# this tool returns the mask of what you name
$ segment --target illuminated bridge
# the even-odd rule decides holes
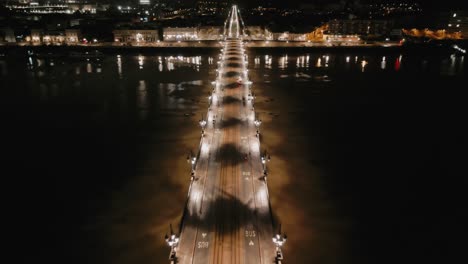
[[[248,76],[248,62],[242,40],[243,25],[237,6],[233,6],[225,23],[223,47],[219,58],[217,79],[213,82],[213,90],[209,100],[210,105],[206,115],[200,122],[202,135],[198,154],[188,156],[188,160],[192,167],[192,180],[178,233],[172,233],[165,238],[171,248],[170,259],[171,263],[195,263],[199,264],[228,263],[238,264],[281,263],[281,247],[285,240],[284,236],[276,233],[279,229],[276,225],[271,212],[267,182],[267,164],[270,156],[261,152],[259,128],[261,122],[256,116],[254,109],[254,98]]]

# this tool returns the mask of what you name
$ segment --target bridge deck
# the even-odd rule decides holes
[[[192,184],[183,222],[180,242],[177,249],[178,263],[273,263],[275,250],[271,239],[273,235],[272,220],[267,187],[263,179],[263,169],[260,156],[260,142],[256,135],[255,118],[253,103],[249,98],[249,91],[244,60],[244,51],[240,40],[230,39],[226,42],[219,70],[220,75],[213,94],[211,106],[207,116],[208,121],[204,138],[201,143],[200,153],[195,172],[196,179]],[[239,76],[244,80],[243,84],[237,84]]]

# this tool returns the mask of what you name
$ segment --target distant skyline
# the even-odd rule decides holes
[[[238,1],[226,0],[229,2],[237,3],[241,6],[269,5],[278,6],[297,6],[301,4],[311,4],[324,5],[336,3],[356,3],[367,4],[371,3],[412,2],[418,2],[424,9],[436,11],[438,10],[457,9],[468,9],[468,1],[453,0],[437,1],[422,1],[400,0],[389,1],[387,0],[286,0],[236,0]],[[90,0],[87,2],[104,3],[124,3],[133,2],[138,3],[140,0]],[[0,0],[0,3],[17,2],[17,0]],[[181,0],[179,1],[188,3],[192,2],[195,3],[199,0]],[[157,1],[165,2],[170,0],[150,0],[152,4]],[[49,0],[51,2],[59,2],[62,0]],[[48,0],[36,0],[40,2]]]

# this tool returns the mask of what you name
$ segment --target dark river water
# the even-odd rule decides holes
[[[256,108],[262,120],[262,146],[271,153],[269,184],[273,211],[289,237],[284,249],[286,263],[421,263],[428,262],[453,263],[464,255],[466,223],[463,217],[466,210],[466,115],[467,59],[462,56],[429,52],[417,54],[389,52],[329,52],[325,53],[275,52],[249,51],[249,71],[257,97]],[[197,121],[206,110],[217,63],[217,50],[212,53],[108,54],[100,58],[80,59],[57,56],[31,56],[15,53],[0,57],[0,101],[2,165],[1,170],[7,210],[2,214],[11,224],[5,227],[12,234],[7,243],[14,245],[16,258],[53,263],[167,263],[168,251],[163,238],[171,222],[176,226],[181,214],[189,183],[189,168],[184,159],[188,151],[196,149],[200,134]]]

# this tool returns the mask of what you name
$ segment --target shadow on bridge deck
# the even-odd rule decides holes
[[[231,117],[231,118],[221,121],[220,126],[221,128],[225,128],[232,127],[240,125],[244,123],[243,121],[237,118]]]
[[[231,96],[225,96],[222,101],[222,105],[226,106],[227,105],[237,104],[241,103],[241,100],[239,98]]]
[[[246,161],[242,157],[246,154],[239,151],[239,147],[237,144],[227,143],[228,144],[224,144],[218,148],[217,152],[216,161],[219,162],[226,162],[233,165],[234,166]]]
[[[199,210],[191,210],[190,208],[186,208],[186,213],[184,217],[184,223],[185,227],[199,228],[199,232],[209,232],[215,224],[215,222],[224,223],[222,228],[216,230],[221,235],[230,235],[232,234],[241,228],[253,228],[258,229],[254,225],[258,225],[262,226],[271,225],[273,230],[277,230],[279,225],[278,216],[272,212],[268,211],[262,212],[257,211],[255,208],[253,198],[246,202],[245,204],[234,196],[218,188],[222,195],[217,197],[200,215]],[[232,224],[233,217],[236,217],[237,225]],[[256,221],[252,221],[252,216],[256,216]]]
[[[228,71],[227,73],[226,71],[223,75],[224,78],[235,77],[242,75],[241,74],[241,73],[237,71]]]
[[[224,64],[226,67],[235,68],[241,68],[242,65],[240,63],[234,62],[231,62]]]

